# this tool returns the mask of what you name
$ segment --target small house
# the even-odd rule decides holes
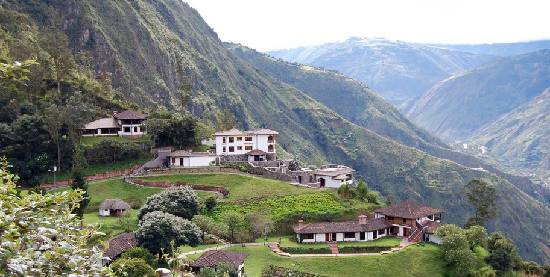
[[[362,241],[368,241],[377,239],[385,236],[389,234],[389,229],[392,225],[384,219],[379,219],[369,218],[365,215],[360,215],[357,221],[331,222],[319,222],[306,224],[301,220],[293,228],[296,234],[298,242],[303,243],[329,242]]]
[[[104,256],[103,261],[103,265],[108,265],[112,261],[120,256],[124,252],[131,248],[136,247],[138,243],[135,235],[132,231],[127,233],[123,233],[114,237],[108,241],[107,246],[103,251]]]
[[[206,267],[215,269],[222,264],[226,264],[234,266],[238,272],[238,276],[243,276],[244,272],[244,262],[247,254],[234,252],[230,252],[222,250],[210,250],[202,254],[197,260],[190,264],[193,272],[200,272],[200,269]]]
[[[436,221],[425,221],[422,226],[425,226],[424,236],[423,237],[423,241],[427,242],[431,242],[437,244],[442,244],[442,240],[439,236],[435,235],[435,231],[440,227],[441,223]]]
[[[205,167],[210,165],[216,161],[216,156],[214,153],[206,152],[196,152],[181,150],[177,150],[170,153],[169,157],[170,163],[170,167]]]
[[[99,215],[102,216],[119,216],[124,214],[131,209],[129,204],[119,199],[106,199],[100,204],[99,211]]]
[[[148,115],[137,111],[127,110],[119,113],[115,111],[111,117],[101,118],[86,124],[82,131],[82,136],[134,136],[132,137],[141,136],[146,133],[144,123]]]
[[[318,169],[303,169],[289,172],[295,179],[298,183],[314,187],[325,188],[339,188],[343,184],[352,185],[354,182],[354,174],[355,170],[350,167],[343,165],[325,165]]]

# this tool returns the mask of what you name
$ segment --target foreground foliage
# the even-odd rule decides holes
[[[3,159],[0,163],[0,275],[17,276],[98,276],[102,274],[101,262],[102,254],[97,248],[88,246],[89,240],[95,237],[96,233],[93,228],[80,229],[80,220],[72,213],[82,199],[82,191],[66,191],[59,193],[42,194],[33,192],[25,192],[17,191],[15,182],[18,179],[7,171],[7,162]]]

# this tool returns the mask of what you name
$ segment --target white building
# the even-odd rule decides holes
[[[148,115],[135,111],[127,110],[119,113],[114,113],[112,117],[102,118],[86,124],[82,131],[82,136],[141,136],[146,133],[144,122]]]
[[[369,241],[384,237],[390,234],[391,223],[390,223],[383,219],[370,219],[365,215],[360,215],[357,221],[335,222],[322,222],[305,224],[301,219],[293,228],[296,234],[298,242],[305,243],[329,242],[334,241],[338,242],[355,241]]]
[[[349,185],[353,183],[353,174],[354,170],[348,166],[340,165],[329,165],[321,167],[321,169],[317,169],[314,173],[316,181],[319,183],[319,187],[338,188],[343,184],[347,184]]]
[[[205,167],[210,165],[214,163],[216,159],[216,155],[214,153],[206,152],[194,152],[182,150],[178,150],[171,152],[169,159],[170,163],[170,167]]]
[[[276,138],[279,133],[275,131],[267,129],[263,129],[248,131],[241,131],[237,129],[232,129],[227,131],[217,132],[214,135],[215,141],[216,155],[221,156],[231,156],[240,157],[235,160],[250,161],[275,160],[276,156]]]

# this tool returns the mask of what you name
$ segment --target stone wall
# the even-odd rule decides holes
[[[208,167],[200,167],[180,168],[176,168],[154,169],[147,170],[140,175],[144,175],[165,174],[178,174],[201,173],[230,173],[243,174],[240,170],[233,168],[213,166]]]
[[[113,178],[115,177],[119,177],[131,174],[133,171],[138,169],[142,165],[138,165],[128,169],[122,170],[111,171],[102,173],[99,173],[91,176],[87,176],[86,179],[88,181],[95,181]],[[69,180],[63,180],[57,181],[54,183],[41,184],[40,187],[44,189],[51,189],[61,187],[69,186],[71,182],[70,178]]]

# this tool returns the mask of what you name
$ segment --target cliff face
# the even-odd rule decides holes
[[[2,8],[26,17],[41,30],[54,26],[66,33],[70,40],[70,49],[75,56],[80,55],[89,57],[85,66],[98,74],[112,75],[112,86],[122,94],[125,100],[150,109],[166,108],[175,112],[186,112],[215,125],[231,116],[241,128],[266,127],[280,131],[279,142],[282,150],[309,164],[328,162],[347,164],[355,168],[371,187],[396,200],[410,199],[445,208],[447,221],[462,224],[471,212],[469,206],[463,198],[462,188],[471,178],[483,178],[498,186],[500,214],[490,228],[505,231],[518,245],[525,256],[540,261],[549,257],[542,252],[542,245],[549,236],[550,211],[507,181],[492,174],[470,169],[445,159],[438,158],[397,142],[387,134],[376,133],[392,126],[400,126],[400,131],[422,137],[409,123],[400,121],[400,116],[383,110],[386,103],[373,97],[373,107],[360,115],[365,118],[382,118],[375,123],[389,126],[359,126],[297,88],[298,84],[284,83],[231,53],[195,10],[179,0],[61,1],[16,0],[3,2]]]

